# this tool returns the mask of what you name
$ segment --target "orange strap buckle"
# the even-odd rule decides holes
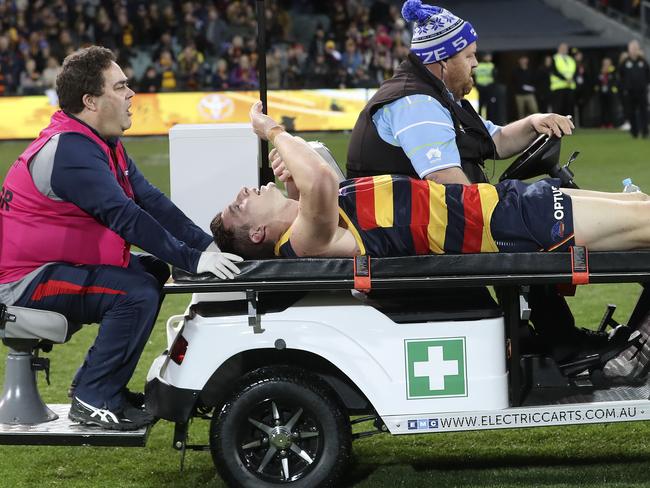
[[[371,273],[370,256],[354,256],[354,288],[359,291],[364,292],[369,292],[371,289]]]
[[[580,246],[570,246],[572,271],[572,285],[581,285],[590,283],[589,282],[588,252],[586,247]]]

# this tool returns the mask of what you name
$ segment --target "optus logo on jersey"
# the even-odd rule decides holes
[[[564,218],[564,205],[563,207],[564,194],[557,188],[551,185],[553,196],[553,200],[554,218],[559,221]]]

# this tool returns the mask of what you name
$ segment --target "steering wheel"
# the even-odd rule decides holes
[[[512,162],[499,178],[499,182],[508,179],[514,179],[523,180],[547,174],[554,176],[559,169],[559,161],[561,141],[559,137],[542,134],[518,157]]]

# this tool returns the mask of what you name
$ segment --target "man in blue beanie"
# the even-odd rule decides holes
[[[414,22],[410,54],[397,70],[394,77],[384,82],[360,115],[351,136],[348,155],[348,178],[381,174],[406,174],[410,176],[429,179],[442,183],[471,183],[487,181],[482,169],[485,160],[508,158],[522,151],[541,133],[554,134],[559,137],[571,133],[574,127],[569,117],[553,114],[535,114],[502,127],[482,119],[464,97],[473,87],[472,73],[476,67],[477,33],[471,24],[443,8],[422,4],[420,0],[408,0],[403,4],[402,14],[405,20]]]
[[[571,133],[574,126],[570,118],[556,114],[535,114],[501,127],[481,118],[464,97],[471,91],[473,84],[472,73],[476,67],[477,33],[471,24],[442,8],[424,4],[419,0],[407,0],[401,9],[404,20],[414,23],[410,53],[396,71],[394,77],[384,82],[362,111],[352,132],[348,151],[347,178],[388,174],[399,174],[446,183],[466,184],[488,182],[483,170],[484,160],[508,158],[522,151],[541,133],[553,134],[559,137]],[[555,287],[532,287],[529,299],[532,311],[531,319],[540,342],[551,350],[557,361],[561,363],[582,356],[599,352],[610,347],[607,336],[576,328],[572,315],[563,297],[557,294]]]

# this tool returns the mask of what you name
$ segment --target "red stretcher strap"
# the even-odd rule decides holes
[[[368,292],[371,290],[371,273],[370,256],[355,256],[354,261],[354,288],[359,291]]]
[[[572,284],[576,285],[589,284],[589,279],[588,254],[587,248],[582,246],[570,246],[571,255],[572,275]]]

